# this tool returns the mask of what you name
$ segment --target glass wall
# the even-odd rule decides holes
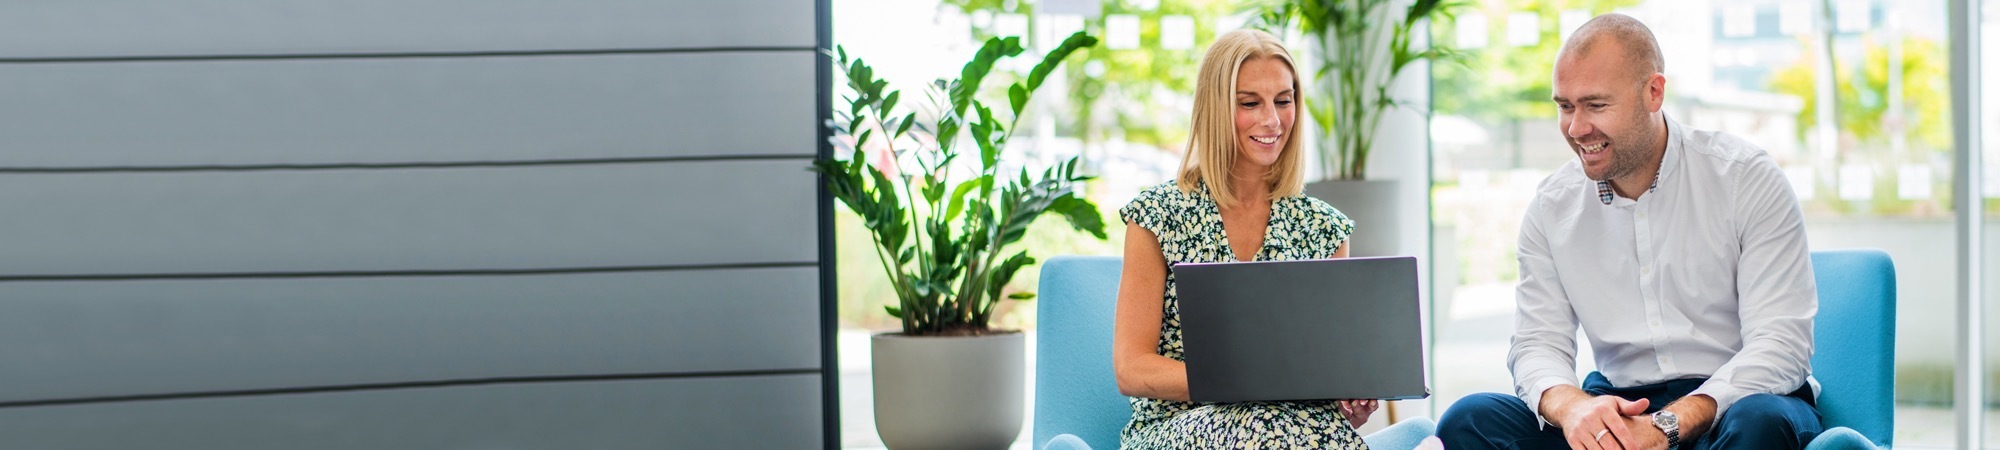
[[[1958,247],[1953,203],[1953,135],[1945,0],[1480,0],[1432,28],[1434,43],[1460,50],[1465,62],[1431,65],[1433,373],[1436,377],[1433,413],[1472,392],[1511,392],[1505,357],[1513,326],[1516,228],[1536,184],[1573,156],[1561,140],[1550,95],[1552,59],[1568,32],[1597,13],[1624,12],[1646,21],[1667,52],[1668,113],[1690,127],[1725,131],[1757,143],[1785,168],[1806,214],[1813,249],[1865,247],[1885,249],[1895,259],[1899,288],[1895,443],[1900,447],[1949,447],[1955,444],[1953,380]],[[1068,62],[1037,95],[1007,160],[1036,166],[1078,154],[1099,178],[1085,188],[1114,225],[1114,210],[1142,188],[1171,178],[1185,139],[1193,73],[1203,50],[1217,34],[1246,24],[1250,2],[1218,0],[1110,0],[1099,2],[1012,0],[872,0],[833,2],[835,42],[868,61],[912,102],[931,79],[953,76],[986,36],[1020,35],[1034,56],[1073,30],[1090,30],[1105,42]],[[892,298],[859,221],[843,210],[838,216],[843,445],[878,447],[872,423],[866,337],[896,325],[881,309]],[[1050,221],[1031,231],[1029,250],[1039,258],[1059,254],[1117,254],[1124,229],[1113,225],[1111,238],[1100,242]],[[2000,230],[2000,145],[1983,144],[1987,231]],[[2000,415],[2000,332],[1983,333],[1988,353],[1988,425]],[[995,325],[1034,332],[1033,302],[1008,303]],[[2000,263],[1985,266],[1986,323],[2000,322]],[[2000,65],[2000,29],[1985,26],[1983,48],[1989,67]],[[2000,111],[1987,110],[1980,123],[1989,142],[2000,138]],[[1031,267],[1015,280],[1014,289],[1032,290],[1039,271]],[[1019,65],[1002,67],[989,88],[1026,69],[1027,57]],[[1984,106],[2000,91],[2000,76],[1986,76]],[[2000,428],[1987,426],[1986,444],[2000,448]],[[1987,238],[1983,254],[2000,255],[2000,239]],[[1993,1],[1984,16],[1990,24],[2000,1]],[[1579,362],[1590,370],[1588,347]]]
[[[1556,50],[1570,30],[1599,13],[1624,12],[1647,22],[1663,44],[1668,76],[1666,112],[1689,127],[1729,132],[1758,144],[1784,167],[1805,210],[1813,249],[1865,247],[1886,249],[1897,263],[1899,286],[1895,444],[1948,447],[1952,442],[1952,355],[1955,317],[1956,245],[1951,204],[1952,148],[1945,1],[1832,0],[1743,0],[1724,2],[1669,0],[1488,0],[1439,27],[1438,42],[1466,52],[1467,64],[1434,66],[1433,185],[1437,271],[1435,297],[1437,402],[1440,407],[1474,391],[1512,392],[1504,362],[1513,320],[1517,224],[1536,184],[1573,156],[1561,139],[1550,94],[1551,69]],[[1589,370],[1588,345],[1578,359]]]
[[[1984,140],[1979,147],[1984,166],[1973,171],[1981,176],[1981,202],[1985,209],[1982,243],[1980,250],[1983,294],[1979,296],[1984,310],[1982,317],[1987,328],[1981,332],[1984,354],[1984,368],[1981,372],[1985,391],[1982,448],[2000,448],[2000,393],[2000,350],[2000,331],[1991,331],[1992,324],[2000,323],[2000,265],[1995,265],[2000,256],[2000,208],[2000,108],[2000,64],[2000,33],[2000,19],[1995,18],[1995,11],[2000,9],[2000,1],[1984,1],[1981,6],[1984,12],[1979,22],[1981,71],[1975,73],[1982,84],[1980,99],[1973,106],[1980,109],[1978,126]]]

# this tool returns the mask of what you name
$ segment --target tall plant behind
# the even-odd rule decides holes
[[[1321,152],[1324,174],[1337,179],[1363,179],[1377,128],[1384,113],[1400,103],[1389,93],[1392,83],[1408,65],[1418,60],[1458,59],[1456,51],[1436,43],[1416,49],[1412,33],[1423,19],[1451,15],[1454,10],[1469,4],[1465,1],[1414,0],[1399,18],[1389,13],[1404,0],[1291,0],[1264,6],[1256,17],[1259,26],[1280,34],[1295,29],[1320,44],[1320,64],[1315,73],[1326,91],[1311,96],[1306,106],[1316,124],[1331,135]],[[1384,21],[1391,26],[1383,30]]]
[[[984,102],[975,98],[996,61],[1023,53],[1018,37],[988,39],[955,80],[936,80],[929,91],[931,120],[921,122],[917,111],[902,112],[900,91],[886,90],[887,81],[874,78],[873,68],[839,47],[835,56],[853,96],[842,97],[847,109],[834,111],[842,123],[833,123],[836,133],[854,138],[855,154],[846,161],[819,159],[810,168],[824,176],[830,193],[862,218],[899,301],[886,312],[901,321],[904,335],[970,335],[987,333],[994,308],[1002,299],[1002,289],[1021,268],[1035,261],[1024,250],[1000,257],[1024,237],[1030,224],[1046,211],[1061,215],[1077,230],[1105,239],[1105,225],[1097,207],[1074,191],[1078,183],[1092,178],[1078,173],[1076,157],[1034,174],[1024,167],[1016,176],[999,172],[998,163],[1032,94],[1066,57],[1080,49],[1096,45],[1097,39],[1078,31],[1048,53],[1024,79],[1009,86],[1005,95],[1012,116],[1000,120]],[[869,164],[863,149],[877,138],[915,170],[898,170],[894,178]],[[953,174],[960,156],[977,156],[976,174]],[[961,132],[977,147],[977,155],[961,153]],[[1030,293],[1015,293],[1010,298],[1031,299]],[[934,142],[935,148],[925,148],[923,141]]]

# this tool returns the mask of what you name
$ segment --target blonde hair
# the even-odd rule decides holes
[[[1203,179],[1220,207],[1234,207],[1236,201],[1229,182],[1230,170],[1239,153],[1234,118],[1235,95],[1237,76],[1243,63],[1254,58],[1277,58],[1293,73],[1294,111],[1304,110],[1303,102],[1298,100],[1299,84],[1296,65],[1289,53],[1275,36],[1259,30],[1244,29],[1230,32],[1218,38],[1207,51],[1200,67],[1195,91],[1190,136],[1177,181],[1178,187],[1184,192],[1192,192]],[[1262,178],[1271,186],[1271,200],[1298,195],[1303,191],[1304,165],[1297,133],[1301,125],[1295,119],[1285,132],[1288,137],[1272,170]]]

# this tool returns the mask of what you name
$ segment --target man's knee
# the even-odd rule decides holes
[[[1820,432],[1821,428],[1817,414],[1810,405],[1796,398],[1767,394],[1755,394],[1740,399],[1720,416],[1715,431],[1723,436],[1716,436],[1722,441],[1737,444],[1755,443],[1773,448],[1797,448],[1810,440]]]
[[[1525,413],[1531,416],[1533,414],[1518,397],[1494,393],[1476,393],[1462,398],[1451,404],[1440,418],[1438,426],[1440,436],[1450,430],[1463,430],[1470,426],[1480,424],[1489,424],[1510,419],[1519,420],[1518,415]],[[1531,422],[1534,417],[1527,417]]]
[[[1512,396],[1493,393],[1479,393],[1459,399],[1446,410],[1439,420],[1436,434],[1447,448],[1462,450],[1541,448],[1563,448],[1560,433],[1550,435],[1552,428],[1545,430],[1537,426],[1537,419],[1522,400]]]
[[[1789,431],[1793,430],[1801,419],[1817,419],[1810,406],[1795,398],[1769,394],[1754,394],[1740,399],[1719,418],[1719,425],[1757,429],[1776,427]]]

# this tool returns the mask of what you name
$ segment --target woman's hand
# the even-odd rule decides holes
[[[1337,402],[1339,410],[1348,420],[1353,428],[1361,428],[1369,418],[1380,406],[1380,400],[1366,399],[1364,400],[1341,400]]]

